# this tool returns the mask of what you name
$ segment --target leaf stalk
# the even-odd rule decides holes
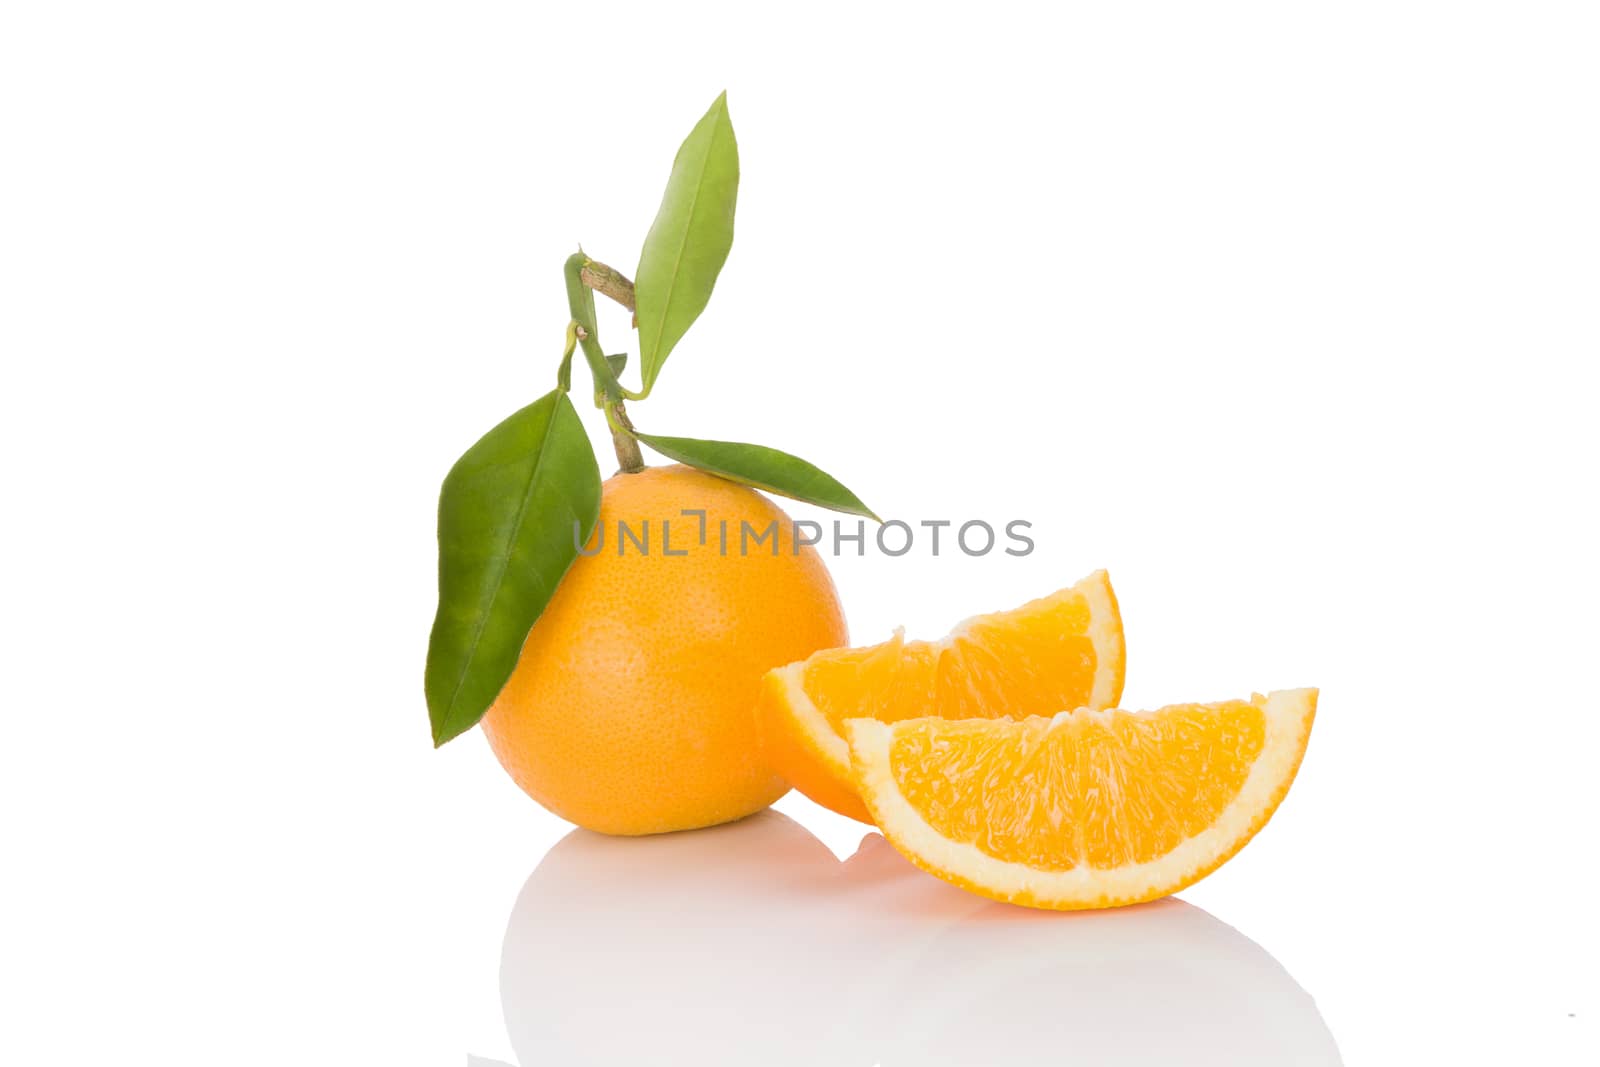
[[[593,272],[594,262],[580,251],[568,258],[563,268],[574,334],[589,366],[612,432],[613,446],[621,472],[636,473],[645,468],[639,444],[631,434],[618,429],[615,421],[629,426],[622,404],[629,392],[622,388],[606,359],[599,341],[593,291],[585,276],[586,268],[594,279],[605,283],[607,294],[623,291],[617,283],[628,280],[602,264],[605,273]],[[632,285],[628,282],[626,291],[631,295]],[[614,411],[621,417],[613,420]]]

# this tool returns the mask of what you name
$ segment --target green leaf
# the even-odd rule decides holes
[[[622,368],[627,365],[627,352],[619,352],[619,355],[608,355],[605,359],[605,365],[611,367],[611,378],[622,381]],[[605,404],[605,390],[595,378],[595,407]]]
[[[607,355],[604,358],[613,378],[620,381],[620,377],[626,365],[628,357],[626,353]],[[600,383],[596,380],[594,394],[594,400],[597,407],[603,404],[605,396],[604,390]]]
[[[668,355],[706,306],[732,244],[739,171],[737,147],[724,93],[720,95],[680,147],[657,215],[646,238],[634,280],[643,392],[648,393]]]
[[[834,510],[880,520],[856,495],[834,478],[807,461],[778,450],[754,444],[639,434],[637,439],[663,455],[695,468],[753,487]]]
[[[565,393],[557,389],[517,412],[488,432],[457,461],[443,482],[439,510],[439,605],[430,639],[424,686],[436,746],[470,729],[481,719],[515,668],[524,640],[597,523],[601,491],[599,469],[586,433]]]

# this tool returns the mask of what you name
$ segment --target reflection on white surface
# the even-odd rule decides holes
[[[915,870],[874,833],[844,864],[798,824],[771,811],[730,826],[632,841],[574,831],[551,850],[527,881],[512,914],[502,950],[501,993],[508,1031],[521,1067],[561,1064],[834,1065],[841,1067],[977,1067],[1017,1063],[1299,1065],[1338,1064],[1337,1047],[1311,999],[1266,951],[1202,910],[1177,900],[1103,912],[1064,914],[1038,912],[981,900]]]

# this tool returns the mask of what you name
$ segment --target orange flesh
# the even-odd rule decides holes
[[[893,774],[905,799],[941,836],[971,844],[991,856],[1046,871],[1064,871],[1086,864],[1093,868],[1112,868],[1155,860],[1207,828],[1238,793],[1266,739],[1262,708],[1246,701],[1212,705],[1178,705],[1154,712],[1090,711],[1004,723],[986,721],[930,722],[900,729],[889,752]]]
[[[846,718],[867,717],[890,723],[927,715],[948,719],[1005,718],[1052,714],[1086,705],[1093,687],[1097,660],[1092,639],[1083,635],[1090,623],[1089,604],[1082,594],[1069,589],[1014,611],[975,620],[952,637],[939,642],[906,641],[900,636],[873,647],[833,650],[815,655],[805,669],[804,686],[818,709],[837,731]]]

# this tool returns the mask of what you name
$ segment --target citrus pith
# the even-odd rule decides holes
[[[921,718],[892,724],[859,717],[844,723],[857,788],[876,823],[894,846],[928,872],[983,896],[1035,907],[1065,910],[1118,906],[1162,897],[1196,882],[1230,858],[1267,822],[1290,787],[1305,750],[1316,711],[1317,690],[1301,689],[1215,704],[1173,706],[1147,713],[1086,709],[1012,721]]]
[[[796,788],[823,806],[866,823],[872,821],[852,782],[849,750],[841,729],[844,719],[865,715],[888,723],[924,715],[945,718],[1043,716],[1082,706],[1108,708],[1120,700],[1126,664],[1120,612],[1107,574],[1099,570],[1073,586],[1009,611],[974,617],[938,641],[906,641],[902,633],[879,645],[825,650],[769,673],[763,680],[757,713],[770,760]]]

